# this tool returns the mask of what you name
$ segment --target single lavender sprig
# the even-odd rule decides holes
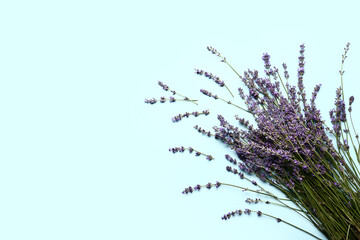
[[[213,54],[214,54],[219,57],[221,58],[221,62],[223,62],[227,64],[234,72],[237,76],[241,78],[241,76],[229,63],[226,59],[226,58],[221,55],[216,49],[210,46],[207,47],[208,51],[209,51]]]
[[[173,117],[172,120],[173,122],[177,122],[181,121],[182,118],[187,117],[187,118],[191,115],[196,117],[201,115],[205,115],[206,116],[210,114],[209,110],[204,110],[201,112],[196,111],[191,113],[187,112],[183,114],[179,114]]]
[[[232,211],[228,213],[223,215],[221,218],[223,220],[227,220],[235,216],[241,216],[242,214],[243,213],[247,215],[249,215],[253,212],[256,212],[258,217],[260,217],[263,215],[270,217],[274,219],[279,223],[282,222],[287,224],[303,232],[308,234],[317,239],[321,240],[321,239],[307,231],[292,224],[279,218],[275,217],[271,215],[258,210],[259,211],[256,211],[248,209],[243,210],[239,209],[239,210]]]
[[[258,198],[253,199],[249,198],[248,197],[245,201],[245,202],[250,204],[253,203],[258,204],[256,203],[262,202],[262,200]]]
[[[323,84],[317,84],[315,88],[314,89],[313,94],[312,92],[312,97],[310,101],[312,106],[315,106],[315,102],[318,92],[319,92],[322,85]]]
[[[359,164],[360,164],[360,149],[359,136],[356,131],[354,127],[351,114],[352,110],[352,106],[351,106],[354,100],[354,98],[352,95],[349,99],[349,107],[348,109],[351,123],[355,134],[355,139],[356,137],[358,143],[358,147],[357,151],[351,134],[347,134],[346,137],[349,135]],[[349,50],[350,43],[347,43],[346,47],[344,49],[344,53],[342,56],[342,61],[341,68],[339,71],[341,78],[341,91],[340,95],[342,95],[342,99],[344,102],[345,97],[343,85],[343,76],[345,72],[343,69],[343,67],[345,60],[347,57],[347,53]],[[347,129],[349,129],[349,125],[347,120],[345,117],[344,125],[345,125]],[[337,92],[337,96],[336,100],[338,101],[338,96],[339,94]],[[356,167],[354,168],[355,167],[352,168],[356,171],[357,169]],[[342,135],[342,137],[344,140],[345,141],[344,137]],[[342,107],[341,110],[343,110],[343,106],[340,107]],[[350,163],[352,163],[352,160],[350,160]],[[341,129],[341,122],[340,124],[339,123]]]
[[[187,97],[180,94],[174,90],[170,89],[167,85],[160,81],[158,81],[159,86],[160,86],[164,89],[162,90],[169,91],[174,95],[178,95],[184,98],[185,101],[190,101],[197,105],[199,105],[194,101],[198,101],[196,100],[191,100]]]
[[[171,103],[178,101],[188,101],[195,102],[199,100],[182,99],[175,99],[174,97],[164,98],[166,97],[162,97],[159,99],[154,99],[156,98],[149,99],[145,99],[145,101],[143,102],[150,104],[154,104],[159,101],[161,103],[166,103],[164,102],[169,101]]]
[[[195,152],[195,156],[199,156],[201,155],[206,156],[206,159],[210,161],[214,159],[215,158],[211,155],[205,154],[199,151],[198,151],[191,147],[186,148],[182,146],[180,147],[169,148],[169,151],[173,153],[181,152],[181,153],[186,151],[187,149],[191,155],[192,152]]]
[[[197,125],[194,126],[194,127],[198,132],[203,134],[204,135],[205,135],[209,137],[214,136],[214,134],[213,134],[209,131],[205,131],[207,130],[203,129]]]
[[[240,97],[244,100],[245,100],[245,96],[244,92],[242,88],[238,88],[239,94]]]
[[[201,185],[197,184],[194,188],[190,186],[189,187],[184,189],[182,192],[182,194],[186,194],[194,192],[194,190],[200,191],[201,188],[206,187],[207,189],[211,189],[214,185],[217,189],[218,188],[222,185],[221,183],[217,181],[215,184],[209,182],[209,183],[205,185]]]
[[[284,69],[284,76],[288,82],[289,76],[289,74],[287,70],[287,66],[284,62],[282,65]]]
[[[244,119],[245,118],[241,118],[237,115],[235,115],[235,119],[238,120],[239,123],[246,128],[251,131],[252,130],[254,129],[253,125],[249,124],[249,121]]]
[[[251,112],[235,104],[230,101],[228,101],[224,99],[219,97],[215,94],[213,94],[210,92],[204,89],[200,89],[200,92],[209,97],[211,97],[215,99],[215,100],[219,99],[222,100],[222,101],[234,106],[246,112],[250,113]]]
[[[272,76],[276,77],[276,75],[277,69],[275,72],[272,68],[271,70],[270,57],[270,55],[268,53],[264,53],[262,59],[264,62],[265,71],[264,69],[265,74],[269,77]]]
[[[298,83],[299,93],[298,93],[301,97],[301,102],[302,100],[305,109],[307,108],[306,105],[306,94],[304,90],[303,80],[303,76],[305,72],[304,64],[305,65],[304,59],[305,59],[304,55],[305,49],[305,45],[303,44],[301,45],[300,46],[300,56],[297,58],[299,59],[298,66],[299,64],[298,73]]]

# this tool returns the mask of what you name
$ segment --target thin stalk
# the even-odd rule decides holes
[[[217,98],[225,102],[238,108],[248,113],[252,113],[251,112],[235,104],[230,101],[228,101],[222,98],[219,97]]]
[[[280,219],[280,221],[285,223],[303,232],[308,234],[317,239],[321,240],[322,239],[318,237],[307,231],[292,224],[288,222],[281,219],[275,217],[271,215],[265,213],[261,213],[264,215],[275,219],[279,221]]]
[[[350,228],[351,224],[350,223],[347,231],[346,240],[348,240]]]
[[[287,205],[281,204],[282,203],[277,203],[273,202],[260,200],[260,202],[265,202],[263,203],[277,205],[283,207],[290,208],[292,210],[296,211],[300,211],[306,213],[306,212],[300,209],[293,208]]]
[[[234,99],[234,96],[226,84],[224,85],[232,96]]]
[[[243,190],[252,192],[257,193],[259,194],[268,196],[273,197],[273,196],[267,193],[265,193],[258,191],[243,187],[239,186],[226,183],[222,183],[221,181],[222,186],[223,185],[231,186],[231,187],[243,189]],[[286,201],[289,201],[289,199],[279,198],[278,199]]]

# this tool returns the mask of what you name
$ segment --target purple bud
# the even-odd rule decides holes
[[[194,150],[192,147],[189,147],[188,149],[191,154]]]
[[[349,99],[349,106],[350,104],[351,106],[354,101],[354,96],[351,96]]]
[[[205,158],[210,161],[214,159],[211,155],[209,155]]]

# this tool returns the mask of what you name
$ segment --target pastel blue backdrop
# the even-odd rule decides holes
[[[323,83],[317,102],[325,120],[334,101],[335,90],[340,84],[339,71],[343,49],[348,41],[352,43],[345,65],[345,90],[347,97],[355,94],[354,121],[360,122],[358,67],[360,63],[359,6],[357,1],[161,1],[78,1],[0,1],[0,239],[8,240],[105,239],[258,239],[297,240],[312,239],[309,235],[265,216],[240,216],[225,222],[220,219],[223,214],[236,209],[258,209],[295,224],[318,236],[323,237],[316,229],[295,213],[283,208],[260,204],[250,206],[244,202],[245,198],[258,196],[227,187],[186,195],[180,194],[184,187],[218,181],[250,186],[225,171],[227,163],[223,156],[231,151],[216,140],[199,135],[192,127],[197,124],[209,130],[218,123],[216,116],[221,113],[234,124],[233,115],[248,116],[235,108],[201,95],[199,89],[204,88],[217,93],[227,99],[232,99],[225,89],[218,88],[211,80],[194,75],[194,67],[207,70],[221,77],[235,93],[241,82],[229,68],[206,50],[206,46],[216,47],[240,73],[249,68],[263,70],[262,54],[267,51],[271,56],[271,63],[281,69],[282,62],[288,63],[291,83],[295,84],[299,45],[305,42],[305,84],[309,96],[316,83]],[[156,84],[161,80],[180,93],[199,101],[199,105],[183,102],[148,105],[143,102],[145,98],[170,96]],[[191,146],[216,158],[211,163],[202,157],[197,158],[187,153],[174,155],[168,151],[168,147]],[[174,124],[170,120],[176,114],[209,108],[211,115],[190,118]],[[240,97],[236,96],[232,101],[241,104]]]

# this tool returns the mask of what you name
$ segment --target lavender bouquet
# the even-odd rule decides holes
[[[341,86],[336,90],[335,107],[330,110],[331,126],[327,125],[321,117],[320,110],[316,108],[315,100],[322,84],[317,85],[313,91],[310,100],[307,99],[303,84],[305,44],[300,45],[300,50],[297,86],[293,86],[288,83],[289,76],[286,64],[283,64],[284,74],[284,81],[277,67],[272,67],[270,63],[270,57],[266,52],[263,56],[266,77],[260,77],[258,71],[247,71],[241,76],[218,51],[211,47],[207,48],[210,52],[218,57],[235,72],[247,88],[247,95],[242,88],[238,88],[239,97],[245,102],[247,108],[243,108],[204,89],[200,90],[203,94],[216,100],[220,100],[252,115],[256,123],[255,127],[247,120],[236,115],[239,126],[231,125],[223,116],[217,115],[220,125],[213,127],[214,132],[204,130],[198,126],[194,126],[198,131],[209,137],[213,137],[228,146],[236,155],[236,159],[227,154],[225,157],[231,164],[225,168],[228,172],[238,175],[240,179],[251,182],[256,189],[251,189],[236,185],[221,182],[211,183],[185,188],[182,194],[189,194],[204,188],[209,189],[225,185],[271,197],[274,201],[263,201],[258,198],[245,200],[249,203],[263,202],[267,204],[275,204],[287,207],[309,221],[329,239],[337,240],[346,239],[360,239],[360,181],[358,164],[360,164],[360,148],[359,137],[354,126],[351,113],[354,97],[350,97],[346,108],[343,84],[343,66],[350,46],[349,42],[344,49],[340,73],[341,79]],[[317,239],[319,238],[301,228],[281,219],[263,212],[246,209],[238,209],[225,214],[221,219],[226,220],[238,215],[255,213],[259,216],[265,215],[303,231]],[[178,100],[173,97],[156,99],[145,99],[146,103],[185,101],[197,104],[197,100],[193,100],[176,92],[163,83],[158,83],[165,91],[169,91],[174,95],[179,95]],[[201,75],[212,80],[221,87],[225,87],[234,98],[233,93],[219,77],[199,69],[195,69],[196,74]],[[175,147],[169,149],[172,153],[188,151],[194,152],[196,156],[205,155],[208,160],[213,160],[212,156],[200,152],[190,147]],[[209,115],[209,110],[180,114],[174,117],[172,121],[179,121],[184,117],[204,115]],[[269,184],[283,193],[287,197],[281,198],[263,188],[262,184]],[[260,181],[250,180],[251,175],[256,176]],[[289,206],[289,202],[293,203],[296,207]]]

